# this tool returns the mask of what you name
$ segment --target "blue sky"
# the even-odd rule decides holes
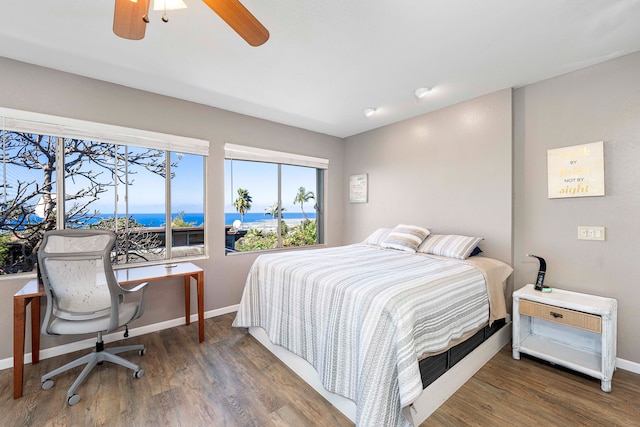
[[[225,160],[225,204],[224,213],[237,212],[232,204],[237,196],[237,188],[243,188],[248,190],[253,199],[252,207],[249,213],[263,213],[278,200],[278,191],[277,164]],[[173,170],[175,175],[171,182],[172,212],[200,213],[204,211],[204,160],[202,156],[178,153],[172,153],[172,161],[177,161],[177,166]],[[141,167],[131,166],[128,179],[134,183],[129,188],[128,199],[129,213],[162,213],[165,209],[165,183],[164,178]],[[300,186],[316,194],[316,168],[282,165],[282,203],[287,212],[301,212],[300,204],[292,204]],[[91,211],[96,210],[103,214],[113,213],[116,200],[114,187],[110,185],[90,206]],[[29,170],[23,167],[9,166],[7,173],[7,179],[15,184],[15,180],[34,181],[41,184],[43,180],[43,172],[39,170]],[[67,179],[65,183],[67,195],[76,193],[80,189],[88,187],[89,181],[77,174],[73,180]],[[94,164],[86,162],[81,170],[95,169],[100,171],[100,182],[113,184],[111,172]],[[126,195],[122,184],[118,189],[118,214],[124,214]],[[313,212],[315,200],[310,200],[304,207],[306,213]],[[143,148],[129,147],[130,151],[143,151]],[[231,177],[231,163],[233,163],[233,181]]]
[[[190,213],[200,213],[204,211],[204,160],[202,156],[172,153],[172,161],[178,161],[177,167],[173,169],[175,176],[171,181],[172,191],[172,214],[182,211]],[[133,181],[133,185],[129,186],[129,213],[165,213],[165,181],[163,177],[149,171],[143,167],[132,166],[130,170],[129,181]],[[40,185],[43,181],[43,172],[39,170],[30,170],[24,167],[8,165],[7,170],[7,180],[13,183],[12,188],[16,186],[17,180],[28,182],[34,181]],[[114,187],[110,185],[99,195],[100,199],[91,203],[90,207],[91,211],[96,210],[103,214],[113,214],[116,200]],[[81,189],[87,189],[90,181],[77,174],[73,180],[65,179],[66,194],[74,194]],[[100,182],[112,184],[112,174],[104,168],[86,162],[80,171],[93,169],[101,172],[99,178]],[[125,188],[122,184],[118,189],[118,214],[125,214]],[[144,151],[142,148],[130,147],[130,151]],[[67,201],[68,206],[73,202]],[[37,200],[33,199],[34,205]]]
[[[204,212],[204,160],[202,156],[178,153],[172,153],[172,161],[178,161],[177,166],[171,170],[175,175],[171,182],[172,213],[183,211],[189,213],[199,213]],[[129,186],[129,213],[163,213],[165,209],[165,182],[164,178],[141,167],[134,167],[130,169],[129,181],[133,181],[133,185]],[[112,186],[108,192],[101,194],[101,200],[91,205],[103,213],[113,213],[114,193]],[[120,196],[118,210],[120,214],[124,213],[125,206],[124,201],[123,187],[119,187]]]
[[[237,188],[247,189],[253,200],[250,213],[262,213],[276,202],[278,197],[277,188],[278,181],[276,164],[244,161],[235,161],[225,160],[225,212],[236,212],[233,202],[237,197]],[[314,168],[286,165],[282,165],[282,203],[287,212],[301,212],[299,204],[293,204],[293,200],[298,192],[299,187],[303,186],[308,191],[316,192],[316,169]],[[316,200],[311,200],[304,205],[305,212],[312,212]],[[233,169],[233,181],[231,177],[231,169]]]

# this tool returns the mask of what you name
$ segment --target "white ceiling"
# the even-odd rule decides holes
[[[525,85],[640,50],[640,0],[241,0],[270,32],[270,39],[260,47],[250,47],[200,0],[186,0],[188,9],[169,12],[170,23],[161,22],[161,12],[152,12],[144,41],[123,40],[112,33],[114,0],[3,0],[0,5],[0,56],[238,112],[339,137],[350,136],[501,89]],[[434,87],[431,93],[418,103],[412,93],[420,86]],[[368,106],[379,109],[375,115],[367,119],[361,111]]]

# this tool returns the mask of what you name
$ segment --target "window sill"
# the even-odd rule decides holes
[[[22,273],[18,273],[6,274],[0,275],[0,283],[15,280],[23,280],[26,282],[30,280],[38,278],[36,272],[24,272]]]
[[[144,262],[124,264],[113,265],[113,269],[116,270],[126,268],[131,268],[157,265],[172,264],[184,262],[189,262],[201,260],[205,260],[209,258],[207,255],[200,255],[198,256],[184,257],[178,258],[157,260]]]
[[[301,250],[310,249],[317,249],[326,247],[326,244],[321,244],[301,246],[292,246],[280,248],[268,249],[259,250],[251,251],[242,251],[226,252],[224,256],[239,256],[247,254],[260,254],[264,253],[285,252]]]
[[[184,257],[167,260],[166,259],[137,263],[121,264],[113,265],[113,269],[116,270],[125,268],[129,268],[156,265],[160,265],[172,263],[188,262],[205,260],[209,258],[207,255],[200,255],[198,256]],[[36,272],[25,272],[23,273],[17,273],[0,275],[0,283],[5,282],[19,280],[27,281],[38,278]]]

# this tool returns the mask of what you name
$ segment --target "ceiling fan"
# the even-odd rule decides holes
[[[265,43],[269,37],[269,31],[237,0],[201,0],[217,14],[237,33],[251,46],[259,46]],[[151,0],[115,0],[114,20],[113,29],[115,34],[125,39],[138,40],[144,38],[147,23],[149,22],[148,13]],[[165,14],[163,21],[168,21]]]

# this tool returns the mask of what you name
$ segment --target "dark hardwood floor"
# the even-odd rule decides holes
[[[37,366],[25,365],[24,397],[15,401],[12,397],[12,369],[0,370],[0,426],[330,426],[352,426],[351,422],[316,393],[242,329],[231,328],[234,313],[205,320],[206,342],[198,344],[195,324],[130,338],[128,342],[146,344],[148,355],[140,356],[134,352],[124,355],[145,368],[146,375],[137,381],[127,369],[107,363],[97,367],[78,389],[82,401],[70,408],[65,401],[66,392],[81,368],[59,375],[52,390],[41,390],[39,376],[86,352],[79,352],[41,361]],[[421,426],[627,426],[640,425],[640,375],[620,370],[615,373],[612,394],[601,392],[598,381],[530,359],[513,360],[508,345],[426,421]]]

